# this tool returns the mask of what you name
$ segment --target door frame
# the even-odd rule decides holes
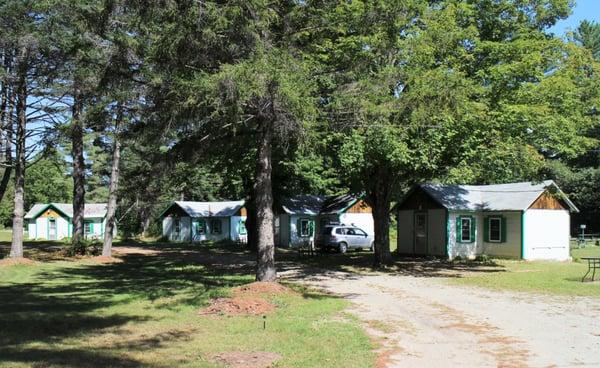
[[[424,210],[414,211],[413,214],[413,254],[416,255],[425,255],[425,256],[429,254],[429,236],[428,232],[429,216],[428,211]],[[422,254],[416,252],[417,238],[417,216],[422,215],[425,217],[425,252]]]
[[[58,228],[57,219],[53,217],[48,217],[47,220],[48,220],[47,225],[47,240],[58,240]],[[54,231],[53,238],[51,237],[50,224],[52,221],[54,224]]]

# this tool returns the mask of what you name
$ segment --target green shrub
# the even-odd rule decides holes
[[[72,243],[66,247],[66,254],[71,257],[78,255],[83,256],[87,255],[91,256],[95,256],[101,254],[102,245],[99,241],[80,240],[82,241]]]

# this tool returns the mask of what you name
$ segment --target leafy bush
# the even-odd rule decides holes
[[[68,245],[66,249],[66,255],[71,257],[79,255],[82,256],[88,255],[89,256],[96,256],[101,253],[102,245],[101,243],[97,241],[81,240],[81,241]]]

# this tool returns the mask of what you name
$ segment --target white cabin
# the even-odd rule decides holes
[[[238,242],[247,242],[246,220],[247,216],[243,201],[198,202],[186,201],[174,201],[162,214],[162,235],[170,241],[179,242],[193,242],[230,240]]]
[[[72,204],[58,203],[51,203],[47,204],[35,204],[28,212],[24,218],[26,222],[29,239],[58,240],[72,237],[73,229],[72,219],[73,215],[73,208]],[[106,225],[107,203],[86,203],[84,209],[84,235],[86,239],[99,239],[103,238]],[[116,237],[116,224],[113,231]]]
[[[545,181],[541,183],[529,182],[479,186],[469,185],[455,185],[423,184],[413,187],[396,206],[398,225],[397,247],[400,254],[423,256],[438,256],[453,259],[457,257],[471,259],[481,255],[532,260],[570,260],[570,213],[579,211],[553,181]]]
[[[275,219],[275,237],[276,245],[283,247],[295,247],[311,244],[322,226],[333,223],[357,226],[369,234],[374,234],[374,226],[371,208],[362,200],[350,195],[329,196],[307,195],[300,195],[290,198],[284,198],[281,202],[280,210]]]

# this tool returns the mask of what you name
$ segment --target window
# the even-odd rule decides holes
[[[345,235],[345,229],[341,228],[337,228],[336,230],[336,234],[343,235]]]
[[[179,218],[175,218],[173,224],[174,230],[174,234],[178,236],[180,233],[181,227],[180,220]]]
[[[246,225],[246,221],[244,220],[240,220],[239,224],[238,222],[238,227],[239,231],[238,231],[240,235],[246,235],[247,233]]]
[[[312,221],[308,219],[301,219],[300,222],[300,236],[303,237],[308,237],[312,236],[313,232],[313,228]]]
[[[496,217],[492,218],[489,218],[489,241],[492,242],[501,242],[502,240],[502,231],[501,226],[502,228],[502,222],[501,218],[497,218]]]
[[[206,234],[206,223],[204,219],[199,219],[197,223],[196,224],[196,235],[202,235]]]
[[[356,234],[356,235],[361,236],[365,236],[367,235],[363,230],[359,229],[354,229],[354,230]]]
[[[220,219],[213,219],[210,224],[211,232],[211,234],[221,234],[222,230],[222,223]]]
[[[471,216],[459,216],[456,223],[457,227],[456,232],[456,238],[457,242],[470,243],[475,241],[475,229],[476,227],[475,222],[475,218]]]
[[[92,222],[88,221],[85,221],[84,224],[84,235],[88,235],[93,233],[93,226]]]

